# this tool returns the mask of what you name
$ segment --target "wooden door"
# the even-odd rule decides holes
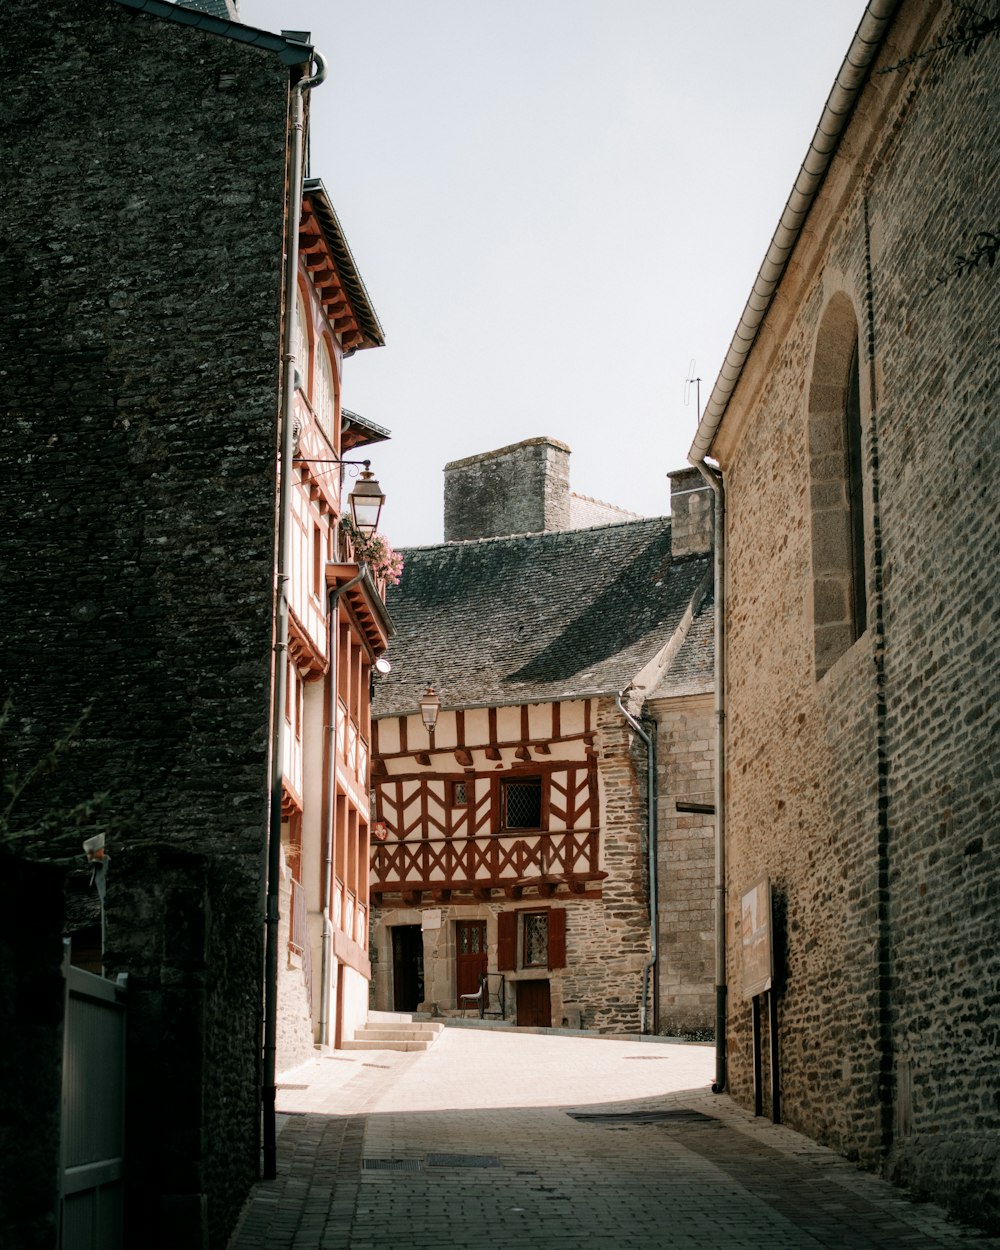
[[[476,994],[479,989],[481,976],[486,974],[488,957],[486,939],[486,921],[457,921],[456,926],[456,1006],[461,1006],[461,995],[466,994]]]
[[[548,980],[524,980],[516,982],[516,1025],[523,1027],[551,1027],[552,1021],[551,1017],[550,984]]]
[[[415,1011],[424,998],[423,956],[422,930],[418,924],[392,927],[393,975],[393,1010],[406,1012]]]

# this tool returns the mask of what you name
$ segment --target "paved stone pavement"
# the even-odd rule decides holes
[[[449,1028],[428,1052],[407,1054],[384,1051],[333,1052],[281,1077],[278,1179],[257,1185],[229,1250],[379,1250],[402,1247],[460,1250],[582,1247],[771,1250],[876,1250],[966,1246],[1000,1250],[1000,1241],[958,1224],[932,1205],[922,1204],[787,1128],[751,1117],[725,1097],[710,1094],[714,1052],[704,1046]]]

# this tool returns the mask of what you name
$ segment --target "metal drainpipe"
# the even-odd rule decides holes
[[[650,927],[650,956],[643,969],[642,997],[640,1007],[640,1033],[644,1035],[647,1031],[649,978],[652,970],[656,965],[658,956],[657,927],[658,898],[657,847],[658,830],[657,819],[657,796],[654,741],[652,735],[646,733],[638,720],[624,706],[622,700],[623,691],[616,696],[616,706],[629,725],[645,741],[647,752],[647,825]]]
[[[329,981],[332,945],[332,918],[331,914],[333,851],[335,812],[335,802],[337,679],[337,605],[342,595],[362,581],[367,573],[367,564],[361,564],[358,574],[343,585],[330,591],[328,613],[328,647],[329,659],[328,680],[330,723],[328,727],[327,796],[327,813],[324,837],[324,851],[322,889],[322,906],[323,924],[321,970],[320,1045],[329,1045],[329,1020],[330,1004]]]
[[[716,1078],[712,1088],[715,1093],[724,1093],[727,1081],[726,1029],[727,1009],[725,793],[725,730],[726,708],[725,675],[724,597],[725,583],[725,494],[722,474],[701,460],[695,464],[713,491],[715,502],[714,532],[714,670],[716,731],[714,781],[715,829],[715,953],[716,1019],[715,1028]]]
[[[279,464],[274,641],[272,698],[271,755],[265,928],[264,1033],[262,1067],[263,1179],[276,1178],[276,1126],[275,1122],[278,953],[278,901],[281,852],[281,806],[284,741],[284,709],[287,685],[289,550],[294,395],[296,307],[299,221],[302,209],[304,128],[304,93],[324,81],[327,62],[315,49],[312,54],[313,74],[304,76],[292,86],[292,119],[288,185],[281,387],[282,401]]]

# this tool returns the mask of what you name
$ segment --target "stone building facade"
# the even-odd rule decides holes
[[[774,888],[775,986],[783,1116],[788,1122],[984,1225],[1000,1228],[1000,1111],[995,1094],[1000,971],[995,929],[1000,880],[996,831],[1000,634],[996,592],[999,495],[996,459],[1000,285],[983,249],[995,240],[1000,164],[995,137],[1000,44],[995,34],[942,51],[966,19],[958,5],[905,2],[868,6],[795,191],[700,429],[692,457],[711,456],[721,469],[725,497],[726,815],[729,1088],[740,1101],[752,1103],[751,1008],[742,993],[740,894],[765,876]]]
[[[11,734],[19,760],[34,761],[75,722],[84,720],[26,819],[104,793],[110,827],[104,963],[108,976],[129,975],[126,1245],[223,1247],[260,1162],[262,933],[275,575],[276,475],[284,248],[297,223],[287,221],[290,89],[314,62],[309,42],[239,26],[228,6],[217,16],[157,0],[97,0],[86,5],[15,0],[0,13],[0,51],[9,133],[0,275],[4,370],[0,492],[7,585],[20,588],[17,611],[5,614],[0,693],[12,699]],[[66,864],[82,859],[78,833],[71,825],[17,854]]]
[[[710,508],[701,538],[674,552],[669,519],[637,520],[570,531],[568,448],[550,439],[536,439],[448,466],[445,504],[451,532],[470,533],[486,506],[476,492],[480,479],[499,465],[489,493],[490,530],[560,517],[562,527],[407,550],[403,580],[388,600],[398,632],[390,648],[392,675],[379,680],[375,703],[375,814],[381,838],[372,847],[374,1005],[380,1009],[457,1011],[487,974],[491,1012],[523,1025],[580,1027],[612,1032],[699,1032],[711,1026],[711,924],[703,921],[711,902],[711,858],[703,855],[704,829],[691,830],[676,809],[677,796],[711,797],[711,741],[699,718],[711,683]],[[678,750],[653,749],[655,806],[664,835],[657,858],[659,960],[651,961],[647,750],[615,700],[620,692],[632,716],[655,706]],[[429,679],[443,702],[433,736],[427,732],[416,706]],[[711,495],[694,469],[673,476],[675,491]],[[644,716],[642,729],[655,744],[656,724]],[[532,475],[540,459],[557,471]],[[525,499],[538,489],[558,498]]]

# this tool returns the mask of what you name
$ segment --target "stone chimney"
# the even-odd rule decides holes
[[[691,467],[668,473],[671,485],[671,554],[674,559],[710,552],[713,548],[714,532],[714,496],[711,488],[696,468]]]
[[[548,437],[539,437],[446,464],[444,536],[447,542],[566,529],[570,528],[569,447]]]

